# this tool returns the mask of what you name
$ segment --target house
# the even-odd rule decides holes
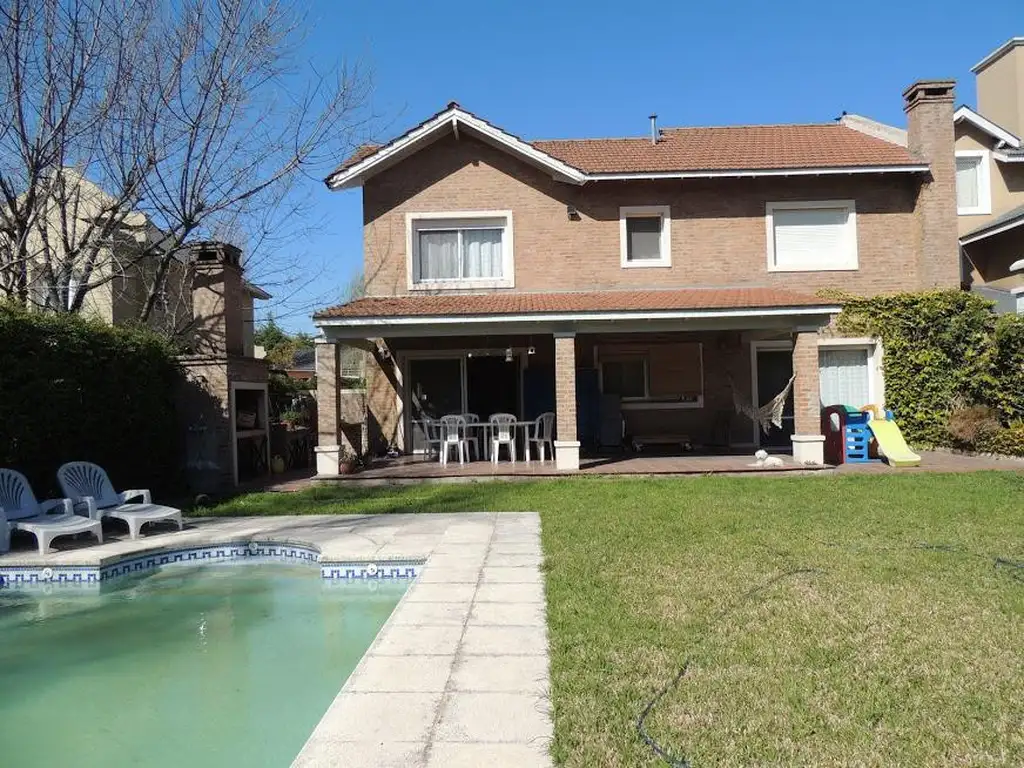
[[[995,299],[1002,310],[1024,313],[1024,37],[1014,37],[972,67],[977,83],[977,109],[961,105],[955,112],[955,152],[957,168],[958,226],[965,267],[965,285]]]
[[[131,324],[138,321],[159,268],[161,248],[168,236],[144,214],[136,211],[128,213],[110,237],[99,244],[91,265],[83,254],[72,262],[60,244],[66,240],[79,248],[96,238],[96,223],[117,203],[99,186],[74,169],[67,168],[61,173],[60,204],[48,204],[29,244],[29,260],[25,273],[29,306],[41,310],[70,309],[80,302],[79,313],[113,325]],[[193,321],[192,286],[195,270],[192,248],[185,247],[175,251],[168,263],[165,278],[147,322],[149,326],[171,335],[187,335]],[[269,293],[243,280],[241,311],[246,354],[253,355],[254,312],[253,301],[270,299]],[[57,274],[56,279],[48,278],[47,267]],[[87,290],[82,297],[77,296],[86,285]]]
[[[325,180],[330,190],[362,189],[366,296],[316,313],[319,429],[318,471],[334,474],[344,450],[422,450],[421,418],[452,412],[511,412],[522,418],[556,412],[556,467],[577,470],[581,448],[618,440],[620,427],[637,442],[679,441],[700,450],[791,449],[796,462],[822,464],[820,405],[841,402],[859,405],[885,400],[878,340],[838,338],[830,325],[840,307],[821,290],[838,289],[865,294],[961,285],[954,152],[954,82],[921,80],[905,90],[906,140],[864,117],[823,124],[658,129],[652,116],[649,137],[527,141],[454,103],[386,144],[362,147]],[[347,417],[339,389],[343,346],[367,351],[365,419]],[[733,406],[766,404],[793,380],[782,428],[765,433]]]

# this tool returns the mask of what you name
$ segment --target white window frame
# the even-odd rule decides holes
[[[768,272],[807,272],[830,271],[851,271],[859,269],[859,262],[855,199],[839,199],[837,200],[807,201],[770,201],[766,203],[767,267]],[[847,229],[847,252],[844,259],[811,267],[798,267],[780,266],[776,265],[774,211],[782,210],[823,209],[822,208],[844,209],[848,212]]]
[[[407,282],[409,291],[457,290],[514,287],[514,266],[513,215],[511,210],[481,211],[410,212],[406,214],[406,236]],[[466,220],[469,219],[504,219],[502,242],[502,278],[468,278],[416,281],[414,266],[419,246],[418,230],[417,223],[428,222],[435,226],[448,220]]]
[[[978,182],[979,186],[978,195],[978,205],[974,207],[958,207],[957,211],[958,215],[990,215],[992,211],[990,168],[990,152],[986,150],[959,150],[955,152],[956,158],[979,158]]]
[[[627,206],[619,208],[620,234],[620,263],[622,268],[660,268],[671,267],[671,205],[645,205],[643,206]],[[660,259],[649,259],[629,260],[628,255],[628,243],[627,218],[640,217],[647,217],[659,216],[661,220]]]
[[[885,393],[884,378],[882,369],[883,349],[881,340],[867,337],[852,337],[848,338],[820,338],[818,344],[819,354],[822,349],[857,349],[866,351],[868,368],[868,393],[870,404],[877,404],[885,408]]]

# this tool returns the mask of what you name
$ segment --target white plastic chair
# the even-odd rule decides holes
[[[74,502],[76,509],[85,509],[88,517],[97,520],[106,517],[122,520],[128,525],[130,538],[137,539],[143,525],[150,522],[175,521],[180,531],[183,527],[181,510],[152,503],[149,490],[130,490],[117,493],[105,471],[97,465],[87,462],[70,462],[61,466],[57,473],[59,483],[64,493]],[[129,499],[141,499],[141,503],[129,503]]]
[[[555,416],[553,412],[541,413],[534,422],[532,433],[527,436],[525,451],[526,461],[531,461],[530,443],[536,443],[539,456],[541,462],[547,461],[547,454],[554,458],[553,440]]]
[[[449,452],[454,447],[457,451],[460,464],[464,464],[466,459],[465,420],[463,416],[456,414],[449,414],[441,417],[439,422],[441,437],[441,452],[440,461],[441,465],[447,465]]]
[[[430,417],[425,417],[422,421],[424,436],[424,440],[426,447],[424,454],[424,459],[429,460],[436,449],[440,454],[441,446],[440,428],[437,421]]]
[[[464,430],[464,438],[470,451],[469,453],[471,458],[475,456],[477,460],[481,458],[480,447],[480,438],[476,435],[470,434],[468,430]],[[467,424],[479,423],[479,415],[467,412],[462,414]]]
[[[491,414],[489,421],[491,426],[491,460],[493,464],[497,464],[499,460],[499,451],[501,446],[506,446],[512,463],[516,463],[515,427],[517,420],[514,415],[505,413]]]
[[[73,514],[72,500],[66,498],[54,499],[38,502],[25,476],[17,471],[9,469],[0,469],[0,553],[9,551],[11,531],[20,530],[33,534],[36,538],[40,555],[47,552],[53,539],[62,536],[89,532],[96,536],[98,543],[103,543],[102,522]]]

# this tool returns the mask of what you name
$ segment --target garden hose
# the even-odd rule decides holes
[[[679,685],[688,672],[693,658],[692,654],[685,658],[682,666],[673,678],[665,685],[647,702],[636,721],[636,728],[639,736],[655,755],[672,768],[693,768],[692,763],[684,756],[678,756],[661,744],[648,733],[645,726],[646,719],[660,700]],[[798,575],[823,573],[819,568],[797,568],[780,573],[764,581],[743,593],[734,601],[715,613],[711,619],[711,624],[716,623],[739,607],[753,596],[784,580]],[[991,558],[994,568],[1008,570],[1008,575],[1016,581],[1024,583],[1024,562],[996,556]],[[956,554],[960,554],[983,559],[990,559],[953,545],[920,543],[912,548]]]

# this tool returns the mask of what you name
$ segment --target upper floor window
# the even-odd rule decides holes
[[[805,271],[854,270],[858,268],[858,259],[855,203],[851,200],[772,202],[766,203],[768,271]]]
[[[513,286],[512,237],[512,217],[510,212],[462,212],[438,214],[408,214],[408,251],[410,255],[410,288],[466,288],[509,287]]]
[[[971,150],[956,152],[956,186],[958,215],[991,214],[991,202],[988,152],[984,150]]]
[[[671,267],[670,245],[671,241],[671,219],[670,206],[632,206],[620,208],[620,246],[622,267]]]

